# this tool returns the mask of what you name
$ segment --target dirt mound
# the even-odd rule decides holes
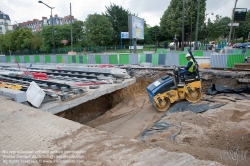
[[[250,165],[250,111],[249,107],[250,105],[249,100],[240,100],[242,101],[233,102],[229,101],[229,103],[222,107],[209,110],[201,114],[196,114],[190,111],[173,113],[168,115],[161,120],[161,122],[166,122],[172,126],[163,132],[159,132],[150,136],[147,136],[144,141],[150,144],[155,145],[170,151],[185,152],[190,154],[199,159],[203,159],[215,161],[229,165]]]

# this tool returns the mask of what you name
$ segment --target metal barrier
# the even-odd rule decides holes
[[[210,60],[210,67],[213,68],[231,68],[233,67],[235,63],[244,63],[244,61],[245,55],[243,54],[212,54]]]
[[[72,64],[70,63],[83,64],[112,64],[116,65],[120,64],[122,65],[133,64],[137,64],[141,63],[146,62],[152,63],[154,66],[158,66],[162,65],[171,66],[175,65],[178,66],[184,66],[188,63],[185,56],[187,52],[169,51],[165,54],[131,54],[127,53],[119,54],[92,54],[84,55],[86,54],[74,55],[67,55],[63,54],[53,55],[35,55],[13,56],[0,56],[0,62],[3,63],[15,62],[16,61],[20,63],[54,63],[52,64],[61,63],[67,63]],[[234,63],[243,63],[245,55],[241,53],[242,54],[215,54],[209,55],[209,52],[198,51],[194,51],[194,54],[197,58],[198,63],[202,63],[204,67],[219,68],[232,68],[234,65]],[[250,55],[250,50],[247,50],[248,57]]]

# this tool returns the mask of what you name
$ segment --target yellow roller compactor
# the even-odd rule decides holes
[[[173,71],[174,75],[174,78],[168,75],[163,76],[163,77],[158,79],[151,84],[146,88],[149,98],[151,102],[158,111],[167,111],[172,103],[184,99],[188,100],[190,102],[199,102],[202,96],[201,92],[202,86],[198,68],[199,67],[197,62],[194,57],[191,51],[189,49],[189,54],[190,54],[192,58],[194,63],[195,63],[194,72],[189,74],[185,75],[185,83],[181,84],[179,84],[179,74],[180,68],[176,67],[175,66]]]

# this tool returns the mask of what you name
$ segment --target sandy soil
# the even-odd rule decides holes
[[[226,165],[236,165],[245,166],[250,165],[250,96],[245,97],[240,95],[221,94],[213,97],[204,95],[201,102],[222,103],[225,105],[216,109],[211,109],[203,113],[196,114],[190,111],[184,112],[179,112],[170,114],[163,118],[161,117],[164,113],[156,111],[149,101],[145,90],[148,85],[158,78],[166,74],[166,71],[149,70],[151,71],[134,71],[133,75],[137,78],[137,82],[133,85],[97,99],[84,104],[67,112],[62,116],[98,129],[104,131],[130,138],[135,138],[142,141],[147,146],[155,146],[160,147],[168,151],[189,153],[198,159],[216,161]],[[228,78],[218,79],[211,76],[211,78],[207,78],[202,82],[204,92],[213,83],[230,87],[236,87],[240,86],[236,79]],[[162,121],[171,124],[171,127],[162,132],[156,132],[152,136],[141,137],[142,132],[152,127],[158,121]]]
[[[190,154],[199,159],[206,160],[216,161],[226,165],[250,165],[250,102],[245,98],[240,96],[220,95],[214,97],[206,96],[204,94],[203,100],[205,100],[216,103],[224,103],[225,105],[219,108],[209,110],[203,113],[197,114],[190,111],[173,113],[161,119],[163,113],[156,111],[148,100],[147,95],[138,95],[140,96],[128,98],[98,118],[87,123],[86,124],[97,129],[110,132],[117,135],[121,135],[130,138],[135,138],[140,139],[146,144],[160,147],[168,151],[181,152],[185,152]],[[153,135],[142,138],[141,134],[145,129],[149,129],[158,120],[174,125],[163,132],[157,132]],[[176,139],[171,139],[170,135],[177,134]]]
[[[146,129],[151,127],[154,123],[160,119],[163,114],[163,112],[159,112],[155,111],[148,99],[148,97],[144,95],[141,95],[136,98],[128,99],[126,99],[120,103],[112,109],[108,111],[103,115],[99,117],[92,121],[87,122],[86,125],[96,128],[100,130],[109,132],[114,134],[119,135],[130,138],[136,138]]]

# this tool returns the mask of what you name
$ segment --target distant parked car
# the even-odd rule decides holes
[[[205,45],[205,49],[213,50],[211,49],[214,47],[213,44],[205,44],[204,47]]]
[[[236,43],[231,47],[236,48],[238,48],[239,45],[241,45],[241,43]]]
[[[248,46],[249,49],[249,45],[250,43],[243,43],[237,46],[239,47],[236,48],[246,48]]]

